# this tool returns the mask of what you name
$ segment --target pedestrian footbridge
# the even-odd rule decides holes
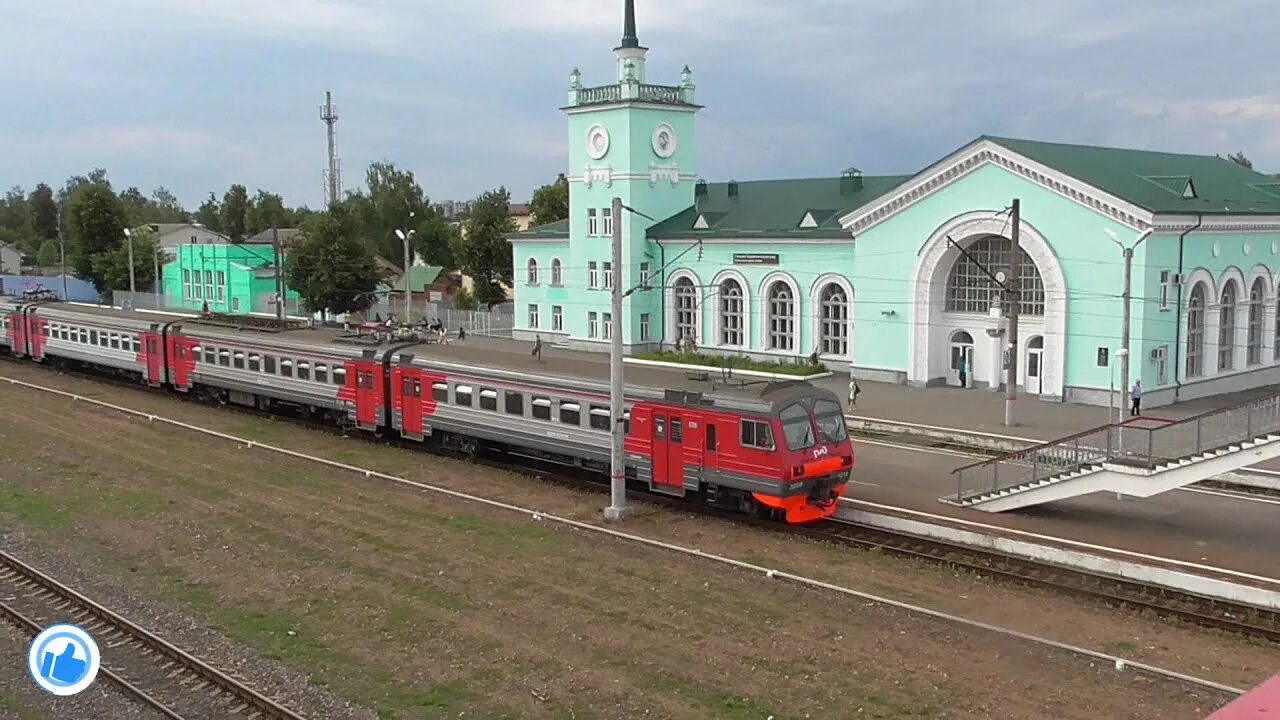
[[[1148,497],[1280,456],[1280,393],[1177,421],[1140,416],[1118,424],[1108,425],[955,469],[957,492],[939,499],[944,502],[994,513],[1101,492],[1136,497]]]

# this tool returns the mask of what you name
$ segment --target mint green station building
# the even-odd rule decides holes
[[[275,275],[273,248],[268,244],[180,244],[173,249],[172,261],[165,265],[162,272],[162,286],[166,307],[201,310],[207,302],[210,312],[234,314],[274,313]],[[286,285],[285,294],[287,301],[297,301],[301,296]]]
[[[921,386],[958,385],[963,364],[968,388],[1001,389],[1008,328],[996,279],[1008,274],[1012,250],[1009,206],[1020,199],[1020,302],[1018,379],[1022,392],[1045,400],[1109,404],[1121,346],[1125,247],[1133,247],[1130,378],[1142,380],[1146,407],[1280,382],[1280,182],[1223,158],[1060,144],[982,136],[910,176],[865,176],[856,169],[834,169],[829,178],[708,183],[698,177],[695,84],[687,67],[676,85],[650,84],[636,30],[633,0],[626,0],[623,37],[611,83],[587,88],[575,68],[568,91],[570,219],[514,235],[516,337],[561,341],[580,350],[607,352],[612,331],[621,332],[629,354],[693,343],[701,353],[743,355],[762,360],[799,358],[817,351],[824,365],[859,378]],[[624,261],[618,277],[628,291],[622,319],[610,317],[612,223],[621,223]],[[638,212],[610,217],[613,196]]]

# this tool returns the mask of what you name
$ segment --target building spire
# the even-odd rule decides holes
[[[624,28],[623,35],[620,47],[625,48],[636,48],[640,47],[637,35],[635,16],[634,0],[625,0],[624,19]]]

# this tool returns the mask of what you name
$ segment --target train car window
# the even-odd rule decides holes
[[[581,426],[581,421],[580,406],[576,403],[568,403],[562,402],[560,405],[560,422],[566,424]]]
[[[248,357],[248,369],[251,371],[257,372],[261,370],[261,356],[257,354],[250,354]]]
[[[141,343],[140,339],[136,337],[132,339],[132,343],[134,352],[141,352]]]
[[[276,373],[276,360],[275,356],[265,355],[263,357],[263,369],[265,373],[274,374]]]
[[[670,440],[677,443],[682,442],[682,419],[678,417],[670,417]]]
[[[106,332],[100,332],[99,335],[99,343],[98,343],[100,347],[109,347],[109,334]],[[66,339],[67,335],[66,328],[64,325],[63,330],[63,339]]]
[[[631,427],[631,414],[629,410],[628,411],[624,411],[623,415],[624,435],[629,435]]]
[[[745,447],[751,447],[768,450],[775,450],[775,445],[773,440],[771,426],[766,422],[750,420],[741,420],[740,425],[740,442]]]
[[[310,366],[308,362],[299,361],[296,366],[297,372],[296,376],[300,380],[310,380]]]
[[[823,442],[841,442],[847,438],[847,426],[839,403],[829,400],[817,400],[814,404],[814,412],[817,428]]]
[[[506,413],[519,416],[524,416],[524,399],[523,394],[511,391],[506,391],[505,396],[505,409]]]
[[[230,351],[225,349],[220,349],[218,355],[218,364],[222,366],[230,366]]]
[[[481,388],[479,405],[481,409],[497,411],[497,394],[496,390],[485,388]]]
[[[455,394],[455,404],[462,406],[472,406],[472,389],[470,386],[460,385],[455,387],[454,396]]]
[[[705,448],[709,451],[715,451],[717,448],[717,439],[716,435],[717,431],[717,427],[712,422],[705,425]]]
[[[665,422],[665,417],[660,415],[655,415],[653,418],[653,423],[655,439],[661,440],[665,440],[666,427]]]
[[[326,364],[318,363],[314,366],[314,380],[319,383],[328,383],[328,372],[329,368]]]
[[[415,378],[412,382],[412,387],[413,397],[418,398],[422,398],[422,388],[420,379]]]
[[[531,403],[531,412],[533,417],[537,419],[547,420],[551,420],[552,416],[552,406],[550,398],[543,396],[533,396]]]
[[[607,430],[610,428],[611,410],[607,407],[603,406],[591,405],[589,412],[589,424],[591,428],[603,430]]]
[[[332,372],[333,383],[340,386],[345,385],[346,373],[345,367],[338,366],[334,366]]]
[[[243,352],[236,351],[233,355],[233,366],[237,369],[244,369],[245,355]]]
[[[790,450],[801,450],[809,448],[815,445],[816,441],[814,430],[808,413],[804,407],[799,404],[792,404],[784,409],[780,414],[784,436],[787,445]]]
[[[447,383],[441,382],[437,382],[432,384],[432,398],[438,402],[448,402],[448,388]]]
[[[406,376],[402,376],[401,389],[401,393],[402,397],[408,397],[412,395],[411,387],[412,389],[411,379]]]
[[[293,361],[289,359],[281,359],[280,364],[280,375],[283,377],[293,377]]]
[[[90,330],[90,345],[98,345],[98,334],[96,330]]]
[[[79,328],[79,342],[81,343],[88,344],[89,340],[88,330],[84,328]]]
[[[116,333],[111,333],[109,339],[109,346],[113,349],[120,349],[120,336]]]
[[[210,347],[206,347],[204,351],[205,355],[205,362],[211,364],[216,363],[216,348]]]

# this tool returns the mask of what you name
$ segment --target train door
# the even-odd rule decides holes
[[[170,365],[169,369],[170,375],[169,380],[174,389],[185,392],[190,390],[192,383],[192,376],[196,363],[196,354],[199,344],[197,340],[183,336],[173,331],[167,331],[165,341]]]
[[[38,361],[43,361],[45,345],[47,341],[46,330],[48,321],[43,317],[28,314],[25,332],[29,345],[28,349],[30,357]]]
[[[356,365],[356,396],[355,400],[357,425],[363,429],[370,430],[376,430],[378,423],[377,413],[381,403],[382,374],[380,364],[361,364]]]
[[[155,331],[142,334],[144,338],[142,354],[146,370],[146,380],[151,387],[158,387],[163,383],[164,361],[164,355],[160,336]]]
[[[407,368],[400,368],[400,391],[402,419],[401,436],[417,439],[423,439],[423,379],[419,370]]]
[[[684,421],[683,416],[656,411],[653,415],[653,441],[652,445],[653,477],[654,488],[683,488],[683,451]]]
[[[705,430],[705,421],[700,415],[689,415],[684,418],[682,456],[689,467],[698,468],[704,467],[704,449],[703,441]]]
[[[10,313],[8,326],[11,354],[16,357],[21,357],[25,355],[26,319],[21,310]]]
[[[667,434],[667,415],[663,412],[655,411],[652,416],[652,430],[651,457],[653,469],[652,475],[654,487],[668,485],[668,464],[667,455],[668,451]]]

